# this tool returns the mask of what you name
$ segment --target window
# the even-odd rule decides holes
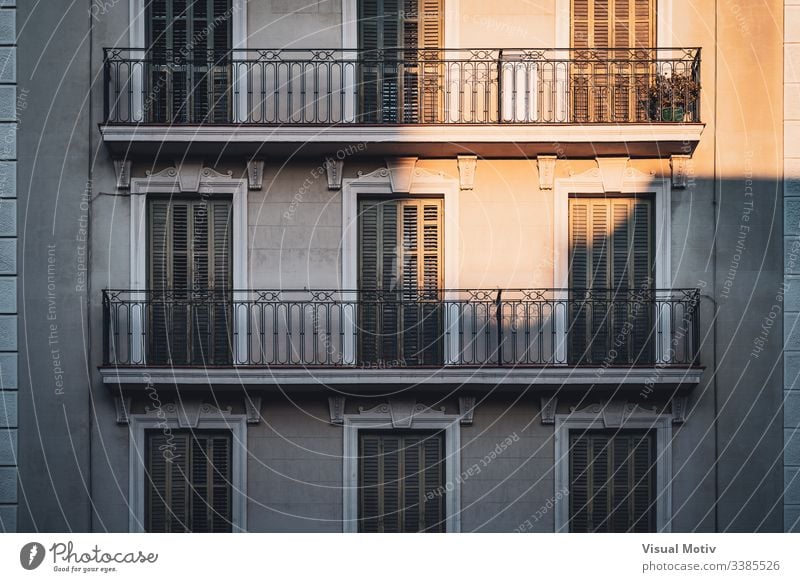
[[[231,435],[229,431],[181,431],[147,430],[146,435],[145,516],[145,529],[149,532],[232,532]]]
[[[443,282],[442,255],[442,237],[443,199],[410,199],[392,200],[361,200],[359,207],[359,288],[360,292],[359,329],[360,361],[366,365],[390,366],[442,364],[442,309],[440,297]]]
[[[231,80],[230,53],[232,45],[231,0],[149,0],[146,5],[146,40],[148,51],[147,66],[150,70],[146,80],[150,85],[145,92],[148,97],[145,104],[148,122],[178,122],[201,123],[205,121],[226,122],[230,120],[230,90]]]
[[[443,0],[359,0],[359,48],[361,53],[360,76],[360,99],[362,122],[397,123],[434,122],[438,119],[441,107],[440,81],[441,65],[437,50],[441,46],[443,35]]]
[[[573,118],[577,122],[610,122],[647,121],[649,117],[647,94],[654,72],[650,48],[656,47],[656,0],[572,0],[571,40],[573,49],[594,49],[590,52],[576,50],[573,56],[572,83]]]
[[[154,198],[148,201],[149,275],[149,334],[150,341],[148,359],[151,363],[180,365],[199,364],[224,364],[230,361],[231,281],[232,208],[229,200],[202,199],[182,200]]]
[[[570,430],[569,470],[569,532],[656,532],[656,498],[655,439],[652,432],[622,430],[618,431]]]
[[[653,198],[649,196],[599,198],[573,195],[569,200],[569,286],[573,295],[570,307],[569,344],[571,364],[631,364],[640,361],[653,361],[654,338],[652,332],[655,302],[652,291],[655,272],[653,244],[654,220]]]
[[[441,432],[432,433],[404,432],[397,431],[371,432],[359,431],[359,532],[445,532],[444,512],[446,491],[444,480],[444,467],[443,458],[444,436]]]

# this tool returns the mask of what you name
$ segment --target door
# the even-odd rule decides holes
[[[442,259],[443,199],[410,199],[388,200],[365,199],[359,202],[359,357],[362,365],[383,367],[423,365],[440,365],[442,361],[442,299],[443,276]]]
[[[230,363],[232,261],[231,256],[232,232],[232,209],[230,200],[189,200],[153,199],[148,202],[149,274],[149,323],[148,327],[149,347],[148,360],[151,364],[196,365],[204,364],[221,365]]]
[[[571,46],[574,50],[571,83],[573,122],[621,122],[644,121],[649,120],[648,89],[654,73],[652,48],[656,47],[656,0],[572,0]]]
[[[360,431],[359,442],[359,531],[395,533],[402,532],[445,532],[445,506],[444,435],[440,433],[386,431],[373,433]]]
[[[441,89],[442,66],[440,49],[443,37],[443,0],[359,0],[359,71],[360,121],[368,123],[434,123],[440,120],[443,100]]]
[[[655,309],[654,280],[655,272],[654,249],[654,209],[652,196],[643,195],[632,197],[599,197],[571,196],[569,200],[570,253],[569,258],[569,283],[570,287],[568,343],[570,363],[587,365],[638,364],[654,363],[654,313]]]
[[[231,49],[232,45],[231,0],[150,0],[146,3],[147,81],[144,98],[145,119],[150,122],[163,123],[226,123],[231,121]]]

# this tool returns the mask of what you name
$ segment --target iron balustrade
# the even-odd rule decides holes
[[[211,51],[206,61],[170,53],[155,58],[147,49],[104,49],[105,123],[321,125],[350,124],[482,124],[667,123],[700,121],[700,48],[496,49],[383,49],[379,50],[307,49],[235,49],[221,56]]]
[[[651,290],[517,289],[509,290],[478,290],[402,291],[270,290],[222,291],[104,290],[103,295],[104,366],[261,366],[383,368],[459,366],[537,366],[560,365],[603,367],[620,366],[693,366],[698,364],[700,291],[693,289]]]

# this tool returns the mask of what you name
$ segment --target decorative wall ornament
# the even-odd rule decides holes
[[[334,396],[328,398],[330,417],[331,424],[343,424],[344,420],[345,398],[344,396]]]
[[[251,396],[245,393],[244,400],[247,424],[259,424],[261,420],[261,403],[262,399],[261,396]]]
[[[201,161],[185,161],[176,162],[174,167],[167,168],[156,173],[148,171],[145,174],[150,178],[171,178],[176,180],[180,191],[188,193],[199,191],[201,178],[231,178],[232,172],[221,173],[211,168],[203,167]]]
[[[183,400],[181,404],[171,403],[167,403],[159,406],[145,407],[145,415],[154,416],[168,420],[177,420],[178,424],[180,428],[197,428],[200,419],[217,419],[231,415],[232,411],[231,407],[220,409],[212,404],[204,403],[194,400]]]
[[[623,183],[629,159],[628,157],[607,157],[609,158],[598,157],[596,160],[599,169],[604,191],[607,193],[623,191]]]
[[[379,168],[371,172],[365,173],[360,170],[356,173],[359,179],[367,179],[365,180],[380,178],[387,178],[391,175],[387,168]]]
[[[477,155],[457,155],[457,163],[459,172],[460,188],[462,190],[473,190],[477,163]]]
[[[672,187],[678,189],[685,189],[688,184],[688,163],[691,158],[689,155],[672,155],[670,159],[670,163],[672,174]]]
[[[473,396],[459,396],[459,409],[460,423],[463,425],[472,425],[473,421],[473,416],[476,403],[476,398]]]
[[[117,424],[129,424],[132,402],[132,396],[118,396],[120,395],[114,397],[115,408],[116,412],[116,420]]]
[[[129,189],[131,176],[131,161],[124,159],[113,161],[116,178],[116,187],[119,189]]]
[[[324,166],[326,171],[329,190],[339,190],[342,186],[343,172],[344,160],[329,156],[325,158]]]
[[[673,422],[675,424],[681,424],[685,422],[688,411],[688,396],[686,395],[674,396],[671,403]]]
[[[407,193],[410,191],[414,169],[418,159],[417,157],[390,157],[385,159],[393,191],[399,193]]]
[[[390,398],[388,400],[393,428],[410,428],[412,423],[416,405],[416,401],[412,399],[396,399]]]
[[[659,415],[657,407],[655,405],[648,408],[643,407],[638,404],[619,400],[611,400],[604,403],[598,403],[590,404],[580,410],[575,407],[570,407],[571,414],[582,416],[594,416],[602,420],[605,428],[620,428],[629,420],[639,417],[645,417],[649,418]]]
[[[555,424],[555,416],[557,408],[557,396],[554,395],[549,397],[545,396],[541,397],[540,401],[541,403],[541,424]]]
[[[379,404],[371,409],[366,409],[360,405],[358,408],[358,414],[371,418],[386,417],[387,421],[391,422],[392,428],[410,428],[415,420],[420,417],[427,418],[441,418],[446,417],[444,405],[437,409],[432,408],[420,403],[416,403],[415,399],[399,398],[397,399],[389,398],[386,403]]]
[[[537,161],[539,177],[539,186],[540,190],[552,190],[554,185],[555,171],[557,156],[537,156]]]
[[[249,190],[261,190],[263,183],[263,173],[265,164],[265,160],[260,160],[252,159],[247,162],[247,170],[248,186]]]

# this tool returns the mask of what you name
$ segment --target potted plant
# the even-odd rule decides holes
[[[692,121],[692,113],[700,92],[700,84],[689,74],[673,73],[669,75],[661,74],[657,75],[649,88],[649,106],[651,119],[656,121],[677,122]]]

